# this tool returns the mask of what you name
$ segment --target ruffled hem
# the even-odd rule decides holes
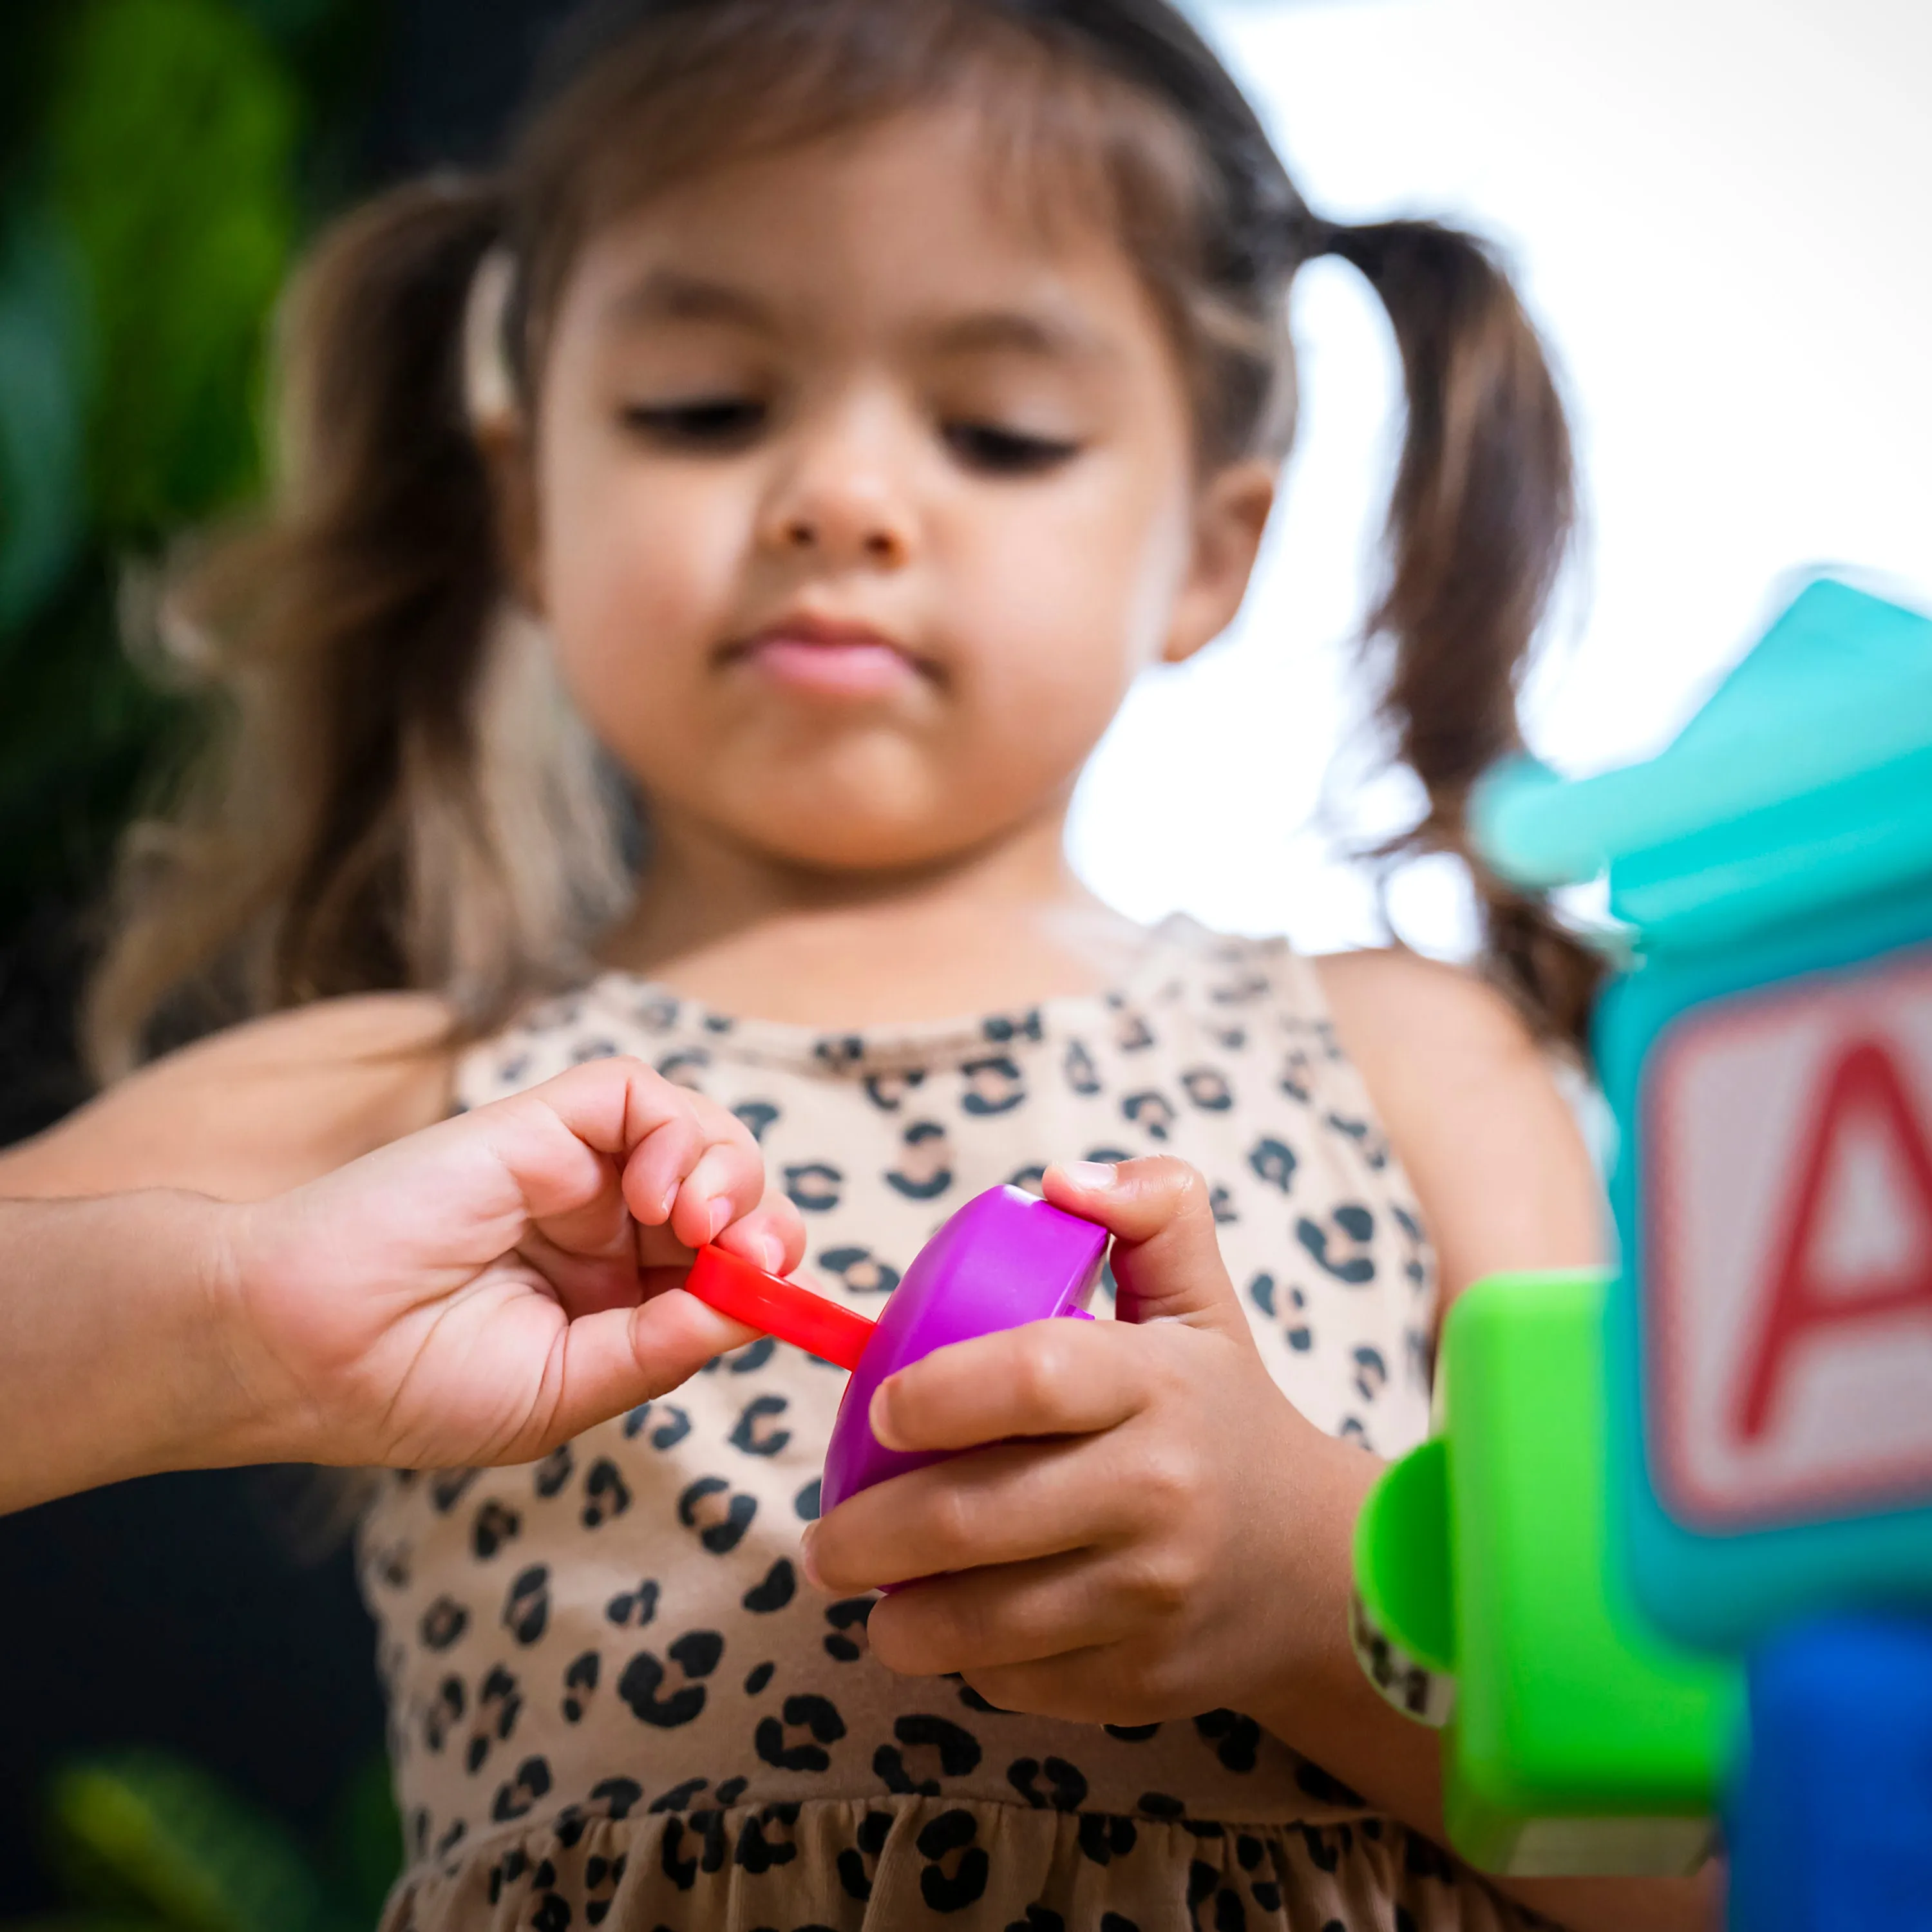
[[[544,1932],[605,1925],[627,1932],[901,1932],[928,1925],[995,1932],[1167,1932],[1183,1927],[1238,1932],[1512,1932],[1540,1924],[1420,1836],[1382,1820],[1268,1826],[1136,1818],[915,1797],[813,1802],[610,1817],[566,1812],[541,1828],[506,1831],[404,1876],[390,1900],[380,1932]]]

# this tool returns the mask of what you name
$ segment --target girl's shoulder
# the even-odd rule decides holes
[[[240,1024],[172,1052],[118,1082],[47,1132],[0,1154],[0,1196],[78,1196],[153,1186],[178,1187],[234,1199],[256,1198],[302,1183],[440,1118],[449,1108],[452,1062],[449,1009],[430,994],[383,993],[322,1001]]]
[[[1342,1048],[1355,1064],[1382,1123],[1414,1187],[1438,1250],[1444,1305],[1474,1279],[1504,1270],[1591,1265],[1603,1258],[1605,1235],[1601,1186],[1574,1114],[1558,1083],[1559,1060],[1537,1040],[1510,1002],[1476,974],[1394,946],[1318,956],[1312,960]]]
[[[1544,1060],[1542,1053],[1521,1015],[1497,989],[1477,973],[1393,944],[1308,956],[1339,1034],[1359,1064],[1373,1059],[1408,1059],[1417,1053],[1447,1066],[1458,1062],[1491,1072]]]

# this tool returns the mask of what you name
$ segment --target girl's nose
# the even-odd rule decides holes
[[[916,542],[916,518],[902,481],[878,437],[832,436],[805,453],[767,502],[764,534],[768,545],[787,554],[839,567],[900,568],[911,559]]]
[[[890,568],[904,563],[910,553],[910,544],[897,520],[888,515],[847,517],[796,509],[784,519],[780,538],[783,548],[794,553],[824,553],[830,561],[859,560]]]

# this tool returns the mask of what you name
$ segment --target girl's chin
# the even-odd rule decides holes
[[[924,814],[895,817],[877,811],[840,811],[831,797],[823,795],[796,807],[775,801],[771,808],[748,814],[741,808],[731,815],[738,841],[770,863],[801,872],[843,875],[856,883],[869,876],[882,882],[947,865],[968,848],[956,824],[930,821]]]

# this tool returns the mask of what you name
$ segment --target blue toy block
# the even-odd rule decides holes
[[[1727,1817],[1730,1924],[1763,1932],[1932,1932],[1932,1621],[1847,1618],[1798,1626],[1768,1641],[1751,1658],[1748,1671],[1750,1760]]]

